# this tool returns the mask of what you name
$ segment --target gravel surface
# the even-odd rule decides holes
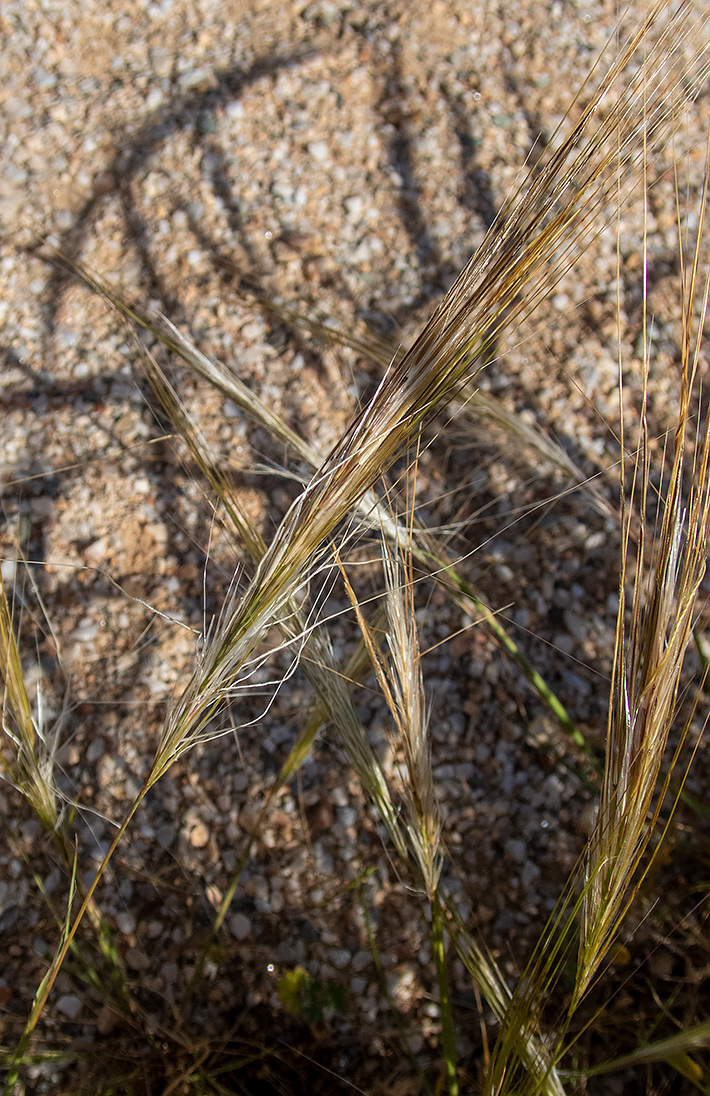
[[[325,453],[378,380],[379,370],[350,350],[324,345],[249,307],[238,291],[245,279],[310,314],[408,342],[484,236],[528,158],[544,147],[613,30],[616,3],[363,2],[131,2],[7,0],[0,13],[3,77],[0,89],[0,250],[2,575],[20,602],[28,684],[40,697],[47,726],[61,713],[58,780],[76,814],[80,873],[89,881],[149,767],[167,704],[193,667],[197,635],[221,603],[243,555],[218,523],[198,476],[149,405],[131,334],[105,303],[50,265],[33,246],[38,229],[141,303],[158,305],[208,353],[220,357],[298,431]],[[282,788],[254,847],[190,1019],[196,1030],[225,1031],[241,1010],[280,1009],[277,980],[299,964],[316,980],[345,985],[350,1004],[329,1021],[341,1048],[330,1064],[354,1077],[353,1056],[364,1055],[360,1084],[393,1076],[393,1022],[371,958],[367,923],[373,924],[390,994],[407,1018],[408,1046],[426,1062],[439,1013],[420,900],[400,877],[378,822],[330,732],[297,778]],[[429,582],[418,595],[436,781],[450,856],[444,870],[507,973],[517,974],[583,845],[593,812],[593,796],[544,747],[581,766],[563,733],[483,627],[475,627]],[[421,520],[451,530],[451,548],[594,746],[603,737],[617,603],[619,532],[580,492],[546,505],[567,484],[498,434],[463,417],[441,420],[420,463]],[[179,1011],[211,918],[311,699],[306,679],[296,672],[263,715],[263,695],[232,713],[235,730],[192,751],[151,791],[98,894],[140,1004],[157,1023],[170,1024]],[[612,222],[529,322],[503,341],[481,385],[557,439],[587,475],[614,466],[619,446],[603,419],[617,420],[616,227]],[[14,1040],[57,934],[29,870],[39,871],[47,892],[63,902],[66,889],[38,825],[10,787],[2,787],[0,805],[10,838],[0,849],[2,1043]],[[173,374],[251,515],[268,538],[299,486],[281,475],[285,455],[223,398],[178,370]],[[677,237],[671,177],[658,177],[649,210],[652,301],[659,347],[649,393],[652,434],[668,427],[675,393]],[[86,1044],[110,1033],[116,1018],[67,970],[60,975],[44,1029]],[[622,224],[621,322],[632,370],[641,330],[639,215],[631,211]],[[371,681],[355,695],[359,713],[390,773],[400,759],[388,742],[386,709]],[[463,1060],[481,1044],[470,981],[457,960],[452,966]],[[357,632],[337,583],[325,603],[339,659],[350,654]],[[691,172],[701,170],[709,102],[702,97],[679,140]],[[263,684],[289,669],[289,652],[275,651]],[[31,559],[34,590],[13,561]],[[372,559],[374,543],[364,539],[357,558]],[[638,378],[626,388],[631,407],[639,396]],[[613,478],[601,486],[613,507]],[[694,790],[704,792],[702,757]],[[363,592],[375,574],[363,565]]]

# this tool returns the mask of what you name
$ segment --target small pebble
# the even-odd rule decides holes
[[[116,923],[121,933],[125,935],[129,935],[135,930],[136,924],[136,920],[134,914],[128,911],[123,911],[116,915]]]
[[[362,950],[355,953],[351,964],[354,970],[360,972],[372,964],[372,956],[370,952]]]
[[[208,844],[209,838],[209,831],[206,825],[202,822],[198,822],[190,832],[189,839],[192,846],[196,848],[203,848]]]
[[[41,68],[36,68],[33,73],[33,81],[36,87],[43,89],[50,89],[55,87],[57,82],[57,78],[55,74],[47,71]]]
[[[144,951],[138,947],[131,947],[126,954],[126,963],[130,970],[140,973],[146,971],[150,965],[150,960]]]
[[[82,1002],[78,996],[71,994],[65,994],[58,998],[55,1006],[57,1011],[61,1013],[70,1020],[76,1020],[82,1008]]]
[[[0,570],[4,584],[8,585],[14,582],[17,568],[17,562],[13,559],[6,558],[1,561]]]
[[[178,975],[178,968],[176,963],[172,962],[165,962],[160,969],[160,976],[166,985],[173,985],[176,983]]]
[[[117,1013],[107,1005],[104,1005],[99,1011],[96,1022],[97,1030],[101,1035],[107,1035],[111,1033],[115,1027],[119,1019]]]
[[[189,69],[180,75],[178,81],[181,87],[185,89],[192,89],[209,83],[212,79],[212,73],[208,70],[204,68]]]
[[[239,813],[239,824],[246,833],[253,834],[257,831],[260,819],[260,812],[258,808],[252,804],[246,804]]]
[[[513,858],[517,862],[522,864],[526,860],[527,848],[524,841],[517,839],[510,839],[505,844],[505,849]]]
[[[323,162],[329,158],[329,151],[327,143],[323,141],[309,143],[308,150],[311,156],[318,161]]]
[[[86,756],[89,763],[93,763],[99,759],[103,755],[105,748],[105,744],[103,738],[96,738],[89,745]]]
[[[170,823],[166,823],[157,827],[155,834],[155,838],[160,846],[165,849],[169,848],[173,843],[175,836],[175,827]]]
[[[146,107],[150,110],[156,110],[164,101],[164,94],[162,89],[155,87],[150,89],[146,98]]]
[[[521,874],[521,882],[524,887],[529,887],[540,877],[540,869],[531,860],[525,860]]]
[[[345,949],[330,949],[327,954],[330,961],[337,970],[342,970],[349,964],[351,957],[351,953]]]
[[[240,913],[236,913],[230,918],[229,923],[230,930],[237,940],[242,941],[246,939],[251,934],[252,928],[250,920],[244,915]]]

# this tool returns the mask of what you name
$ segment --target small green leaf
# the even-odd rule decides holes
[[[304,968],[300,966],[285,973],[279,980],[277,990],[280,1002],[287,1011],[294,1015],[303,1015],[308,984],[312,981]]]

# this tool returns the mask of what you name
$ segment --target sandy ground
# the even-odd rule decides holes
[[[196,636],[223,599],[242,553],[214,519],[211,500],[149,402],[132,337],[110,309],[33,250],[37,230],[142,302],[163,308],[207,353],[219,356],[324,454],[376,383],[380,370],[351,351],[323,345],[248,306],[237,290],[246,282],[345,327],[409,341],[491,225],[526,161],[543,150],[614,26],[614,3],[346,3],[123,2],[7,0],[0,14],[3,78],[0,90],[0,250],[2,574],[18,600],[29,686],[40,693],[47,728],[60,716],[59,784],[77,813],[80,871],[88,880],[146,773],[169,699],[194,664]],[[347,1074],[365,1053],[374,1079],[395,1076],[392,1021],[377,984],[366,931],[371,918],[393,995],[412,1024],[406,1036],[423,1061],[438,1019],[419,905],[383,848],[377,821],[330,734],[296,780],[284,789],[241,880],[220,955],[191,1014],[192,1028],[228,1029],[240,1010],[278,1009],[277,978],[300,963],[317,980],[345,985],[352,1003],[333,1022],[331,1065]],[[569,752],[561,731],[494,641],[424,582],[419,603],[436,781],[443,805],[450,874],[465,916],[474,911],[505,971],[516,973],[581,848],[593,801],[574,776],[533,744],[536,737]],[[598,513],[583,492],[544,506],[566,483],[463,416],[441,422],[421,462],[422,519],[450,530],[452,550],[594,745],[603,734],[618,585],[618,523]],[[98,895],[143,1008],[161,1024],[179,1015],[195,956],[267,788],[308,707],[308,684],[296,673],[262,719],[263,696],[232,715],[240,729],[193,751],[150,794]],[[503,339],[481,385],[557,439],[588,476],[614,465],[617,367],[616,230],[611,226],[525,326]],[[66,891],[37,824],[7,785],[0,792],[8,839],[0,848],[2,1042],[14,1039],[57,933],[28,868],[61,900]],[[286,455],[231,404],[178,369],[173,375],[254,519],[268,537],[299,487],[281,474]],[[666,429],[675,394],[677,237],[672,180],[659,178],[650,205],[650,289],[659,329],[650,405],[653,429]],[[91,1046],[115,1024],[97,995],[63,972],[47,1022],[53,1037]],[[621,323],[632,366],[642,329],[638,216],[630,212],[622,227]],[[453,964],[463,1060],[480,1045],[479,1021],[467,977]],[[357,695],[358,711],[391,768],[384,705],[371,687]],[[343,591],[335,584],[327,602],[337,654],[344,659],[356,638]],[[682,136],[697,165],[709,106],[701,97]],[[29,558],[36,590],[13,561]],[[275,673],[289,667],[284,653],[273,656]],[[375,543],[364,539],[359,558],[371,558]],[[705,787],[702,758],[694,790]],[[601,489],[615,503],[613,479]]]

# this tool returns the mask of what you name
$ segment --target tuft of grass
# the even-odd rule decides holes
[[[701,274],[710,163],[709,139],[697,233],[689,262],[687,239],[680,237],[681,353],[678,410],[670,445],[667,475],[654,493],[647,404],[652,348],[647,341],[648,291],[644,276],[643,394],[630,474],[621,373],[620,483],[622,547],[613,673],[599,808],[583,860],[570,879],[522,977],[511,987],[480,934],[467,926],[454,894],[442,883],[445,849],[433,778],[415,600],[420,571],[436,573],[457,604],[475,608],[495,631],[495,616],[461,580],[435,535],[415,522],[415,487],[409,493],[405,521],[375,490],[400,455],[419,446],[422,434],[443,407],[464,397],[472,403],[476,375],[490,362],[490,349],[504,328],[524,320],[594,236],[624,208],[640,171],[644,181],[650,149],[680,126],[683,106],[708,76],[707,19],[695,19],[690,2],[670,9],[660,0],[625,42],[585,104],[530,177],[508,200],[491,231],[408,350],[392,355],[374,396],[323,459],[219,363],[210,362],[164,318],[147,319],[86,271],[82,273],[130,318],[146,325],[205,379],[227,393],[314,470],[269,541],[254,528],[166,374],[146,350],[142,357],[154,394],[222,508],[226,527],[245,547],[251,562],[238,575],[202,640],[192,675],[170,708],[147,776],[74,915],[77,863],[71,858],[69,899],[57,951],[36,992],[29,1020],[10,1062],[6,1092],[11,1092],[30,1053],[31,1037],[85,912],[99,918],[94,892],[147,793],[195,745],[223,734],[222,712],[254,691],[268,656],[261,646],[268,630],[277,625],[293,672],[300,665],[311,682],[315,703],[263,803],[256,833],[282,783],[297,774],[327,720],[382,823],[403,873],[422,897],[438,991],[441,1051],[449,1096],[457,1096],[462,1079],[447,949],[449,941],[494,1015],[500,1031],[480,1080],[483,1092],[563,1094],[566,1057],[574,1048],[573,1022],[611,950],[670,823],[663,807],[690,723],[681,727],[667,772],[661,775],[680,710],[681,671],[694,626],[710,528],[710,424],[697,395],[701,380],[701,346],[710,290],[710,272]],[[4,770],[50,833],[61,829],[51,763],[29,702],[8,598],[0,584],[0,651],[3,685]],[[319,597],[310,593],[323,573],[342,577],[362,639],[354,665],[338,666]],[[366,676],[369,667],[390,712],[392,749],[404,760],[393,776],[385,771],[352,704],[351,679]],[[345,551],[365,520],[381,532],[382,610],[370,616],[351,580]],[[695,1082],[703,1080],[688,1052],[707,1043],[706,1023],[606,1064],[612,1069],[662,1058]],[[282,1002],[317,1022],[336,997],[298,966],[279,985]],[[196,1091],[221,1091],[212,1052],[191,1045],[165,1092],[192,1084]],[[476,412],[544,455],[547,462],[579,483],[577,469],[482,399]],[[210,943],[223,924],[255,836],[251,834],[215,916]],[[572,987],[560,1009],[559,980],[573,955]],[[204,974],[206,947],[192,982]],[[530,666],[525,675],[546,695]]]
[[[620,577],[613,684],[610,699],[605,771],[598,814],[588,851],[581,940],[573,1006],[579,1001],[608,950],[633,893],[631,885],[659,817],[669,780],[668,774],[659,793],[658,779],[670,732],[677,714],[680,673],[691,638],[699,588],[705,573],[710,522],[710,425],[703,429],[691,410],[691,401],[698,382],[700,348],[710,289],[710,270],[700,274],[701,248],[710,173],[710,141],[709,137],[697,236],[689,271],[685,270],[681,245],[680,289],[682,334],[678,418],[673,432],[669,481],[660,500],[660,529],[651,546],[651,566],[645,558],[650,535],[648,515],[651,480],[648,429],[645,405],[641,413],[639,453],[630,492],[632,505],[638,492],[639,529],[633,571],[633,591],[627,620],[626,583],[629,564],[631,517],[625,520]],[[650,371],[650,347],[644,345],[644,382]],[[688,470],[688,434],[696,435]],[[621,497],[625,508],[626,490],[622,464]],[[699,306],[699,320],[694,324],[693,310]]]
[[[642,407],[630,485],[620,464],[620,490],[623,530],[614,667],[610,692],[604,775],[596,818],[580,868],[570,878],[567,888],[516,991],[493,1055],[486,1091],[536,1092],[537,1080],[528,1073],[520,1079],[519,1033],[531,1023],[542,1024],[543,1011],[575,946],[577,953],[571,996],[550,1040],[550,1063],[558,1063],[571,1047],[565,1042],[573,1018],[616,943],[621,926],[660,849],[684,780],[664,820],[661,813],[698,703],[681,726],[666,773],[660,777],[670,735],[680,711],[680,674],[691,639],[700,586],[705,574],[710,528],[710,421],[693,404],[700,385],[700,354],[710,295],[710,268],[700,275],[705,212],[710,176],[710,140],[709,136],[697,232],[687,270],[681,257],[679,280],[682,334],[677,419],[671,431],[670,471],[659,493],[654,496],[646,409],[651,347],[644,343]],[[673,1058],[672,1047],[678,1047],[677,1067],[694,1081],[699,1080],[698,1067],[682,1056],[694,1041],[669,1040],[667,1060]],[[642,1049],[622,1061],[644,1060]],[[696,1046],[702,1043],[705,1028],[699,1025]],[[622,441],[624,411],[620,394]],[[628,580],[633,586],[627,603]]]
[[[21,793],[47,832],[54,833],[59,825],[59,812],[57,791],[54,781],[54,745],[46,739],[44,728],[36,724],[25,683],[20,654],[13,624],[12,615],[3,580],[0,574],[0,675],[4,688],[2,703],[2,729],[4,741],[0,754],[0,768],[5,776]]]

